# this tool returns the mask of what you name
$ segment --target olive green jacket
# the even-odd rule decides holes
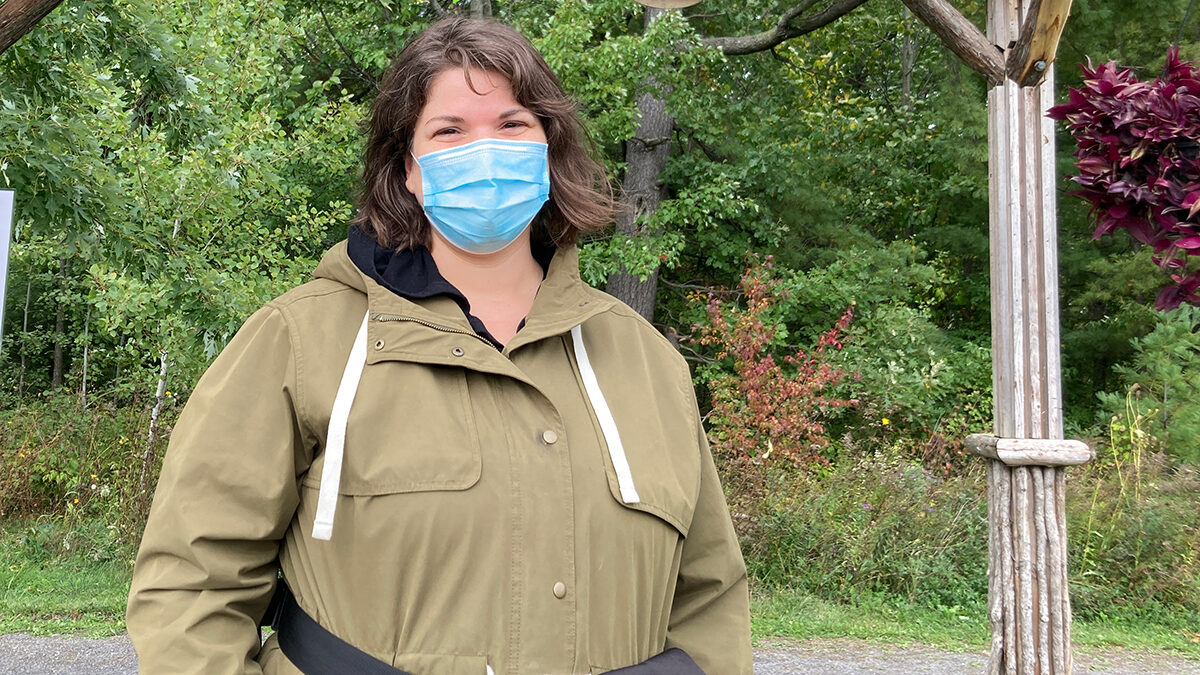
[[[631,665],[673,646],[685,649],[709,675],[750,675],[748,581],[700,420],[686,364],[666,340],[630,308],[581,282],[574,248],[558,251],[523,327],[500,352],[474,333],[460,308],[447,296],[409,302],[377,284],[352,265],[343,242],[327,252],[312,281],[276,299],[251,317],[201,379],[174,429],[135,568],[126,621],[144,673],[296,673],[271,637],[261,648],[257,627],[281,569],[302,608],[327,629],[373,656],[417,675],[596,674]],[[331,539],[312,537],[331,415],[343,373],[362,372],[349,410]],[[366,314],[365,366],[346,361]],[[620,441],[604,433],[604,407],[610,410]],[[603,400],[588,395],[586,377],[593,372]],[[584,344],[582,364],[571,330],[577,325]]]

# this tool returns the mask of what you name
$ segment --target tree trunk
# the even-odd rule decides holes
[[[143,452],[141,471],[139,485],[139,496],[143,515],[149,505],[152,492],[151,480],[156,456],[155,447],[158,431],[159,419],[164,403],[167,383],[168,359],[168,352],[164,350],[160,352],[160,373],[156,388],[155,401],[151,414],[146,445]]]
[[[662,202],[663,193],[659,178],[669,159],[671,134],[675,123],[666,109],[666,102],[651,93],[645,93],[638,97],[639,118],[635,135],[626,145],[626,171],[622,186],[625,209],[617,219],[616,228],[617,234],[635,238],[648,233],[639,222],[655,213]],[[648,320],[653,320],[658,274],[657,266],[644,281],[623,269],[609,277],[606,290],[624,302]],[[645,8],[645,26],[649,27],[664,11],[659,9]],[[655,89],[653,82],[647,81],[645,85],[650,92]]]
[[[0,5],[0,54],[5,51],[24,35],[30,31],[63,0],[4,0]]]
[[[470,7],[470,14],[472,19],[483,19],[492,17],[492,9],[490,0],[471,0]]]
[[[18,399],[23,398],[24,384],[24,378],[26,370],[26,352],[28,332],[28,322],[32,283],[32,278],[27,281],[27,288],[23,314],[22,327],[22,337],[20,347],[20,369],[18,385]]]
[[[956,10],[948,0],[902,0],[903,4],[935,33],[947,47],[975,71],[985,76],[994,85],[1003,82],[1005,71],[1003,53],[996,43],[990,40],[969,20]]]
[[[56,390],[62,387],[63,377],[63,346],[65,327],[65,308],[66,278],[67,262],[66,258],[60,258],[58,285],[59,293],[56,303],[55,326],[51,389]]]

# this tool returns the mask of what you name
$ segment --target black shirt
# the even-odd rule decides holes
[[[491,334],[481,320],[471,313],[468,300],[458,289],[441,275],[428,248],[420,246],[411,249],[395,250],[382,247],[370,236],[351,225],[349,229],[347,248],[350,259],[360,270],[386,288],[400,296],[412,300],[447,295],[455,301],[464,313],[474,331],[499,350],[504,346]],[[541,246],[533,245],[533,254],[545,274],[555,251],[554,246]],[[525,325],[523,319],[517,329]]]

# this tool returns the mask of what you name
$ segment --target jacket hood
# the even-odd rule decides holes
[[[367,292],[367,285],[370,280],[354,265],[347,252],[347,241],[343,240],[330,248],[322,257],[313,274],[315,279],[325,279],[332,280],[365,293]]]
[[[535,323],[543,329],[552,328],[557,331],[565,332],[588,317],[613,306],[617,301],[612,297],[585,284],[580,277],[577,247],[558,247],[553,257],[527,320],[527,327],[533,328]],[[347,240],[336,244],[325,253],[314,272],[314,278],[331,280],[364,293],[368,296],[368,308],[371,313],[420,312],[419,305],[394,293],[360,270],[349,255]]]

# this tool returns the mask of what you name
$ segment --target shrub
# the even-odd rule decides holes
[[[845,372],[830,367],[826,357],[827,348],[841,349],[840,336],[852,319],[853,307],[846,309],[837,323],[819,338],[815,347],[808,353],[801,349],[783,356],[781,365],[773,355],[777,326],[768,323],[769,312],[778,301],[779,283],[772,275],[772,262],[769,256],[763,264],[751,267],[742,278],[740,285],[746,307],[738,309],[711,295],[708,304],[708,323],[698,327],[700,344],[713,347],[719,360],[732,360],[732,371],[715,375],[708,380],[713,406],[710,422],[717,440],[715,450],[743,462],[758,457],[769,463],[775,459],[797,465],[805,465],[821,459],[821,450],[830,445],[822,419],[830,410],[852,406],[857,401],[830,397],[824,392],[845,377]]]
[[[1111,420],[1109,444],[1099,446],[1097,460],[1068,483],[1067,514],[1071,592],[1076,615],[1090,620],[1124,614],[1146,616],[1158,613],[1181,614],[1200,621],[1200,515],[1194,499],[1200,492],[1200,479],[1194,465],[1173,463],[1160,451],[1160,442],[1141,428],[1148,422],[1131,399],[1125,413]]]
[[[770,315],[780,300],[779,280],[774,276],[771,257],[750,267],[739,282],[745,307],[721,301],[714,293],[708,297],[706,323],[696,326],[696,342],[713,350],[718,363],[701,373],[711,395],[712,408],[708,420],[714,455],[737,480],[735,508],[754,509],[753,503],[760,499],[766,470],[777,465],[793,471],[826,461],[830,441],[823,423],[830,411],[854,405],[856,401],[827,395],[827,391],[846,375],[827,363],[827,349],[841,349],[839,336],[852,319],[852,308],[846,310],[837,323],[820,337],[811,351],[798,350],[788,353],[777,344],[778,326]],[[785,352],[779,361],[774,352]]]
[[[1200,307],[1182,306],[1177,309],[1160,315],[1157,325],[1146,336],[1132,340],[1133,354],[1129,364],[1115,367],[1125,386],[1125,391],[1098,394],[1103,410],[1118,421],[1129,416],[1142,420],[1139,430],[1162,441],[1164,449],[1174,457],[1195,464],[1200,463]]]
[[[108,550],[117,545],[135,544],[144,525],[145,501],[140,493],[141,465],[150,413],[142,406],[109,407],[104,400],[95,401],[87,410],[81,410],[78,399],[69,393],[30,402],[24,406],[0,412],[0,495],[0,515],[5,519],[24,516],[49,516],[61,520],[63,549],[98,547]],[[165,413],[167,429],[177,409],[170,403]]]
[[[987,512],[983,466],[945,480],[914,461],[882,453],[864,453],[839,459],[824,473],[807,475],[777,473],[756,520],[741,527],[742,542],[751,576],[760,583],[798,588],[824,598],[849,603],[867,596],[921,603],[931,607],[980,606],[987,602]]]
[[[1097,223],[1094,239],[1120,228],[1125,229],[1137,240],[1152,247],[1161,270],[1172,270],[1172,284],[1160,293],[1155,304],[1160,309],[1171,309],[1183,302],[1200,303],[1200,270],[1188,267],[1188,258],[1200,255],[1200,148],[1200,80],[1192,64],[1179,60],[1177,45],[1169,49],[1163,76],[1151,82],[1139,82],[1130,68],[1118,68],[1113,61],[1097,67],[1085,66],[1083,88],[1069,90],[1070,101],[1050,109],[1048,116],[1066,121],[1079,146],[1075,154],[1080,175],[1073,178],[1082,188],[1076,193],[1090,201]]]

